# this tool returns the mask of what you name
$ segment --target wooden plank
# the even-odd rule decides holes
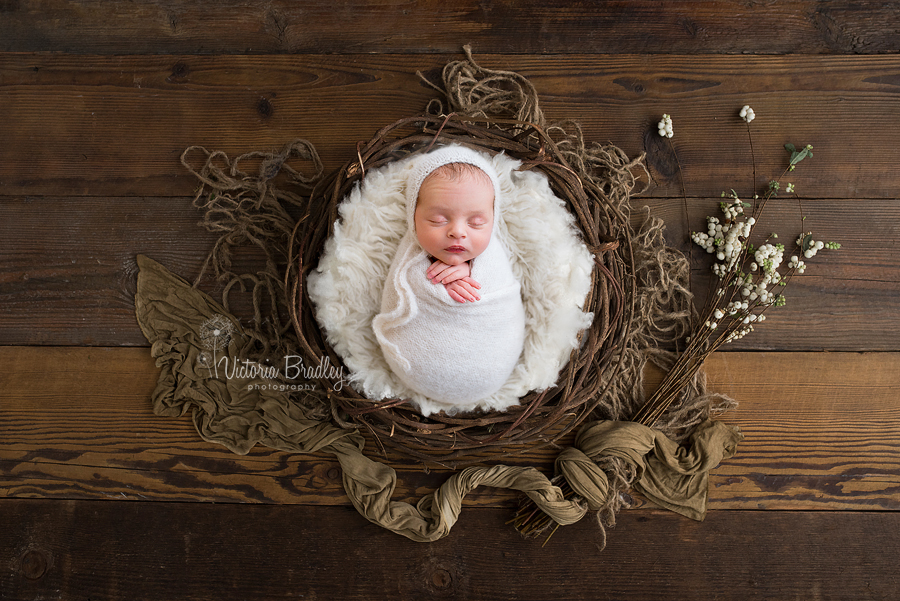
[[[896,402],[900,381],[900,354],[810,353],[716,353],[707,364],[710,388],[739,400],[739,407],[724,419],[739,426],[746,436],[735,459],[724,462],[715,472],[711,495],[719,508],[810,509],[826,499],[827,509],[900,509],[900,412]]]
[[[476,510],[463,514],[449,537],[430,544],[414,543],[370,524],[347,508],[151,503],[105,503],[8,500],[0,502],[0,554],[7,559],[0,566],[0,596],[6,599],[172,599],[196,600],[301,598],[306,599],[510,599],[757,600],[804,598],[821,600],[894,598],[900,581],[895,568],[900,513],[712,512],[703,524],[658,511],[626,514],[609,534],[607,550],[598,551],[600,536],[594,524],[582,523],[559,529],[546,546],[520,537],[506,524],[503,510]]]
[[[0,201],[0,240],[16,242],[0,246],[0,302],[5,307],[0,316],[0,343],[10,345],[28,337],[32,344],[69,345],[148,345],[134,317],[134,297],[137,272],[136,255],[143,253],[155,258],[186,279],[193,280],[199,273],[204,259],[216,238],[197,225],[202,213],[192,207],[189,199],[141,198],[86,198],[55,199],[7,198]]]
[[[0,421],[6,425],[0,435],[0,498],[111,499],[331,505],[346,504],[337,463],[330,455],[300,456],[257,448],[243,458],[199,439],[189,419],[154,417],[149,400],[158,372],[145,349],[24,348],[0,347]],[[741,427],[747,436],[735,457],[715,469],[711,481],[711,507],[718,509],[900,510],[900,416],[895,392],[900,386],[900,355],[893,353],[719,353],[712,356],[707,367],[712,388],[738,399],[742,405],[724,419]],[[397,469],[400,481],[395,497],[412,503],[439,485],[452,473],[445,469],[424,470],[415,463],[389,453],[386,461]],[[468,506],[513,507],[517,502],[515,494],[482,488],[466,500]],[[555,450],[531,451],[504,463],[535,466],[551,475]],[[375,454],[376,445],[370,439],[367,448]]]
[[[134,317],[133,300],[137,253],[146,253],[186,279],[194,280],[215,238],[197,225],[200,215],[187,198],[133,197],[44,197],[8,197],[0,201],[0,239],[17,242],[0,246],[0,343],[10,345],[89,345],[94,346],[147,345]],[[789,246],[801,228],[810,228],[819,239],[840,241],[845,246],[838,252],[821,252],[810,264],[806,274],[795,279],[786,291],[788,305],[768,313],[768,322],[728,349],[897,351],[900,338],[900,259],[895,248],[883,242],[894,238],[900,212],[897,203],[860,199],[803,201],[808,220],[802,223],[795,201],[779,198],[759,227],[760,232],[778,231]],[[636,198],[635,207],[649,204],[652,214],[666,221],[670,243],[689,253],[682,202],[674,199]],[[702,301],[710,279],[708,254],[698,249],[694,253],[694,289]],[[705,216],[719,213],[715,200],[690,199],[689,223],[695,229],[705,228]],[[233,306],[236,313],[250,314],[246,303]],[[249,256],[239,267],[255,268]]]
[[[87,56],[0,54],[0,93],[7,118],[0,125],[0,195],[187,196],[196,184],[177,160],[186,147],[197,144],[234,155],[257,149],[277,149],[298,136],[316,144],[329,170],[353,158],[357,141],[370,139],[378,128],[423,110],[433,91],[417,80],[417,69],[436,79],[442,65],[460,55],[232,56]],[[479,55],[485,67],[514,69],[533,80],[549,119],[575,118],[582,122],[587,141],[612,142],[633,156],[646,151],[656,184],[652,196],[682,196],[671,147],[654,132],[661,113],[674,115],[676,147],[689,196],[717,197],[723,189],[753,185],[750,153],[745,128],[736,115],[741,105],[750,103],[759,115],[753,126],[759,187],[782,170],[786,159],[783,143],[814,144],[817,156],[798,171],[800,189],[805,198],[894,198],[898,184],[893,131],[883,124],[900,121],[900,103],[896,103],[900,62],[896,56],[842,57],[797,56],[761,57],[710,56],[699,62],[692,56],[545,56]]]
[[[587,8],[563,0],[479,3],[473,0],[461,0],[450,5],[433,0],[415,2],[343,0],[336,3],[278,0],[255,5],[230,0],[219,2],[172,1],[136,4],[130,2],[5,0],[0,25],[0,50],[117,54],[144,53],[293,53],[404,52],[413,53],[454,52],[467,42],[481,52],[544,53],[851,53],[856,54],[894,52],[900,45],[897,32],[891,25],[895,17],[891,3],[801,0],[772,3],[749,3],[732,0],[713,3],[688,0],[601,2]]]

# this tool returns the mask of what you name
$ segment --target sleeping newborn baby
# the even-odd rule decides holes
[[[409,173],[406,189],[408,230],[401,241],[385,282],[380,313],[373,320],[374,333],[390,368],[405,385],[452,413],[472,409],[482,400],[497,392],[508,380],[522,353],[525,333],[525,315],[518,281],[513,275],[507,250],[497,236],[498,211],[502,205],[498,178],[488,158],[463,146],[446,146],[417,158]]]

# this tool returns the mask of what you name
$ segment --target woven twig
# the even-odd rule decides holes
[[[434,144],[458,143],[491,153],[503,152],[523,162],[523,167],[545,174],[555,194],[565,201],[595,259],[591,290],[583,309],[596,315],[592,326],[584,333],[581,348],[572,354],[555,388],[526,395],[518,405],[506,411],[450,416],[439,414],[423,418],[406,399],[370,400],[347,386],[334,393],[333,382],[323,379],[317,388],[326,392],[337,413],[374,434],[384,446],[395,448],[417,459],[456,465],[502,456],[523,448],[552,444],[584,420],[604,398],[622,368],[627,325],[633,321],[634,305],[633,255],[627,214],[609,199],[605,184],[581,164],[571,165],[562,147],[572,145],[572,139],[563,137],[561,145],[538,126],[520,121],[451,116],[424,115],[401,120],[381,130],[372,140],[358,148],[358,156],[313,190],[308,212],[293,231],[292,254],[285,282],[292,295],[291,313],[304,361],[316,364],[326,356],[333,365],[342,366],[341,358],[329,347],[317,323],[305,287],[306,275],[314,268],[337,219],[337,206],[368,170],[427,149]],[[631,165],[623,155],[617,167],[631,179]]]

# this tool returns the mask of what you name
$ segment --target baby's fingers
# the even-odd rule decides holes
[[[448,294],[455,302],[464,303],[468,300],[456,291],[448,288]]]
[[[480,300],[480,297],[475,288],[473,288],[464,280],[459,280],[447,286],[448,292],[454,292],[469,302],[474,302]]]
[[[455,265],[453,266],[445,266],[445,268],[441,270],[436,270],[436,273],[430,277],[433,283],[442,283],[446,285],[469,276],[467,266]]]
[[[460,281],[465,283],[474,289],[480,289],[481,287],[479,283],[470,277],[466,277],[461,279]]]
[[[441,280],[445,273],[449,268],[449,266],[442,263],[436,262],[431,265],[426,273],[426,278],[436,283]]]

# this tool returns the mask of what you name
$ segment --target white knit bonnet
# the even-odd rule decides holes
[[[491,180],[494,191],[494,216],[493,225],[496,230],[500,193],[499,177],[489,158],[483,154],[469,148],[458,145],[448,145],[428,153],[420,155],[414,159],[414,163],[407,180],[406,195],[408,228],[410,232],[415,232],[415,222],[414,218],[418,195],[422,184],[429,174],[438,168],[451,163],[465,163],[476,167],[485,173]]]

